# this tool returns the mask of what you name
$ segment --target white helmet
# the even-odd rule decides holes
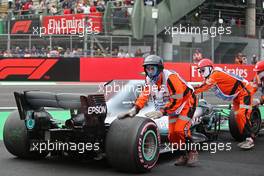
[[[146,74],[151,80],[156,81],[158,78],[159,74],[163,71],[164,67],[162,58],[156,55],[149,55],[144,59],[143,68],[144,66],[144,70]],[[147,69],[148,66],[154,66],[154,71],[150,73]]]

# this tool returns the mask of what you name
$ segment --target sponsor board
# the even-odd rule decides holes
[[[229,72],[244,78],[249,81],[252,81],[254,77],[255,73],[253,71],[254,66],[252,65],[246,65],[228,64],[215,64],[214,67],[219,67],[223,69],[224,71]],[[190,64],[190,71],[189,80],[187,81],[194,82],[198,82],[202,81],[201,75],[200,75],[198,71],[197,66],[196,64]]]
[[[82,14],[67,15],[61,16],[44,16],[42,20],[42,27],[40,28],[38,33],[41,35],[44,34],[48,35],[55,34],[70,34],[74,35],[79,34],[84,34],[84,30],[87,34],[97,34],[101,32],[102,32],[102,14],[97,12],[98,13],[92,13],[88,15]]]
[[[24,59],[18,58],[5,58],[0,60],[0,80],[3,81],[79,81],[79,58],[28,58]]]

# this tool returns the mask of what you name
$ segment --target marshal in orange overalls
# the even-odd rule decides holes
[[[146,84],[143,90],[140,95],[136,101],[135,105],[136,105],[138,109],[142,109],[147,101],[152,98],[155,105],[156,110],[163,112],[163,114],[169,116],[169,134],[168,136],[171,143],[183,144],[187,141],[191,140],[191,133],[190,131],[191,121],[196,105],[196,98],[193,92],[193,88],[189,85],[176,73],[171,72],[165,69],[164,69],[162,73],[160,74],[156,84],[151,83],[151,80],[146,76]],[[156,86],[158,89],[154,90],[152,86]]]
[[[246,80],[236,75],[229,73],[225,72],[219,68],[215,68],[209,77],[205,79],[204,83],[200,86],[195,88],[195,94],[197,94],[205,91],[211,88],[212,88],[216,96],[224,100],[233,100],[233,108],[238,126],[239,132],[242,134],[247,134],[245,135],[249,136],[251,135],[250,120],[250,116],[252,109],[252,99],[253,93],[252,95],[253,87]]]

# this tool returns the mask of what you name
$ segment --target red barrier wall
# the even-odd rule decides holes
[[[120,79],[118,80],[127,79],[144,79],[144,77],[142,74],[143,70],[142,66],[143,60],[142,58],[80,58],[80,81],[90,81],[95,82],[108,81],[114,79]]]
[[[144,79],[144,76],[142,74],[143,70],[142,66],[143,58],[80,58],[80,81],[94,81],[92,82],[108,81],[114,79]],[[185,63],[165,62],[165,69],[173,70],[179,73],[186,81],[191,82],[198,82],[203,81],[199,74],[196,64]],[[252,65],[247,65],[225,64],[215,64],[215,66],[223,68],[225,70],[241,76],[250,81],[253,79],[254,75],[253,68],[255,67]]]
[[[70,81],[93,82],[102,82],[117,79],[121,80],[136,79],[144,79],[144,73],[142,65],[143,61],[143,58],[28,58],[24,59],[18,58],[2,58],[0,61],[0,81],[24,81],[22,80],[31,81]],[[165,68],[167,69],[177,71],[187,82],[198,82],[202,81],[195,64],[185,63],[165,62]],[[225,70],[241,76],[250,81],[254,78],[253,65],[220,64],[214,65],[220,67]]]
[[[172,62],[168,62],[166,63],[165,64],[165,68],[167,69],[177,71],[175,72],[179,73],[180,76],[187,81],[190,80],[190,76],[191,68],[189,63],[178,63]]]

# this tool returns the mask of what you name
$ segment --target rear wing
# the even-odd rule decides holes
[[[41,109],[45,107],[49,107],[66,109],[75,110],[79,110],[83,113],[87,114],[88,113],[98,113],[97,111],[93,112],[93,110],[97,110],[99,106],[103,111],[106,115],[106,104],[104,96],[104,94],[90,94],[90,95],[71,93],[56,93],[37,91],[25,91],[21,93],[19,92],[14,92],[15,99],[18,110],[20,115],[20,119],[22,120],[26,119],[26,118],[28,111],[37,110]]]

